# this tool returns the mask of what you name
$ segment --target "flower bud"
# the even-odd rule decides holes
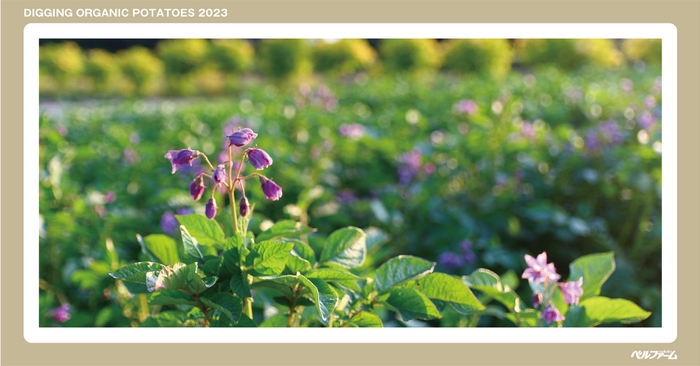
[[[255,148],[248,149],[248,159],[251,165],[257,170],[261,170],[271,165],[273,162],[272,158],[263,150]]]
[[[196,201],[200,199],[202,196],[205,190],[205,186],[203,182],[202,176],[200,176],[191,181],[190,184],[189,188],[191,197]]]
[[[243,129],[236,131],[232,134],[228,136],[229,144],[239,147],[245,146],[258,136],[257,134],[253,132],[250,128],[243,128]]]
[[[225,182],[227,176],[226,173],[224,164],[219,164],[212,174],[212,178],[216,184],[220,184],[224,182]]]
[[[205,207],[205,214],[207,218],[212,219],[216,216],[217,211],[217,207],[216,202],[213,197],[208,200],[208,201]]]
[[[534,292],[531,299],[532,300],[533,306],[534,308],[538,308],[540,304],[541,304],[543,300],[543,296],[541,293],[537,292]]]
[[[282,195],[282,188],[273,181],[261,175],[260,177],[261,187],[264,194],[267,199],[272,200],[279,200]]]
[[[247,198],[244,194],[240,199],[239,204],[239,212],[242,217],[246,217],[249,212],[249,203]]]
[[[189,148],[185,149],[179,150],[169,150],[165,157],[165,158],[169,159],[172,165],[172,170],[171,174],[174,174],[180,167],[188,165],[192,167],[192,161],[200,155],[200,151],[194,151]]]

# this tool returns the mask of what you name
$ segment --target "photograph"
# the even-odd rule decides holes
[[[542,38],[377,38],[306,39],[104,38],[66,39],[40,38],[38,46],[39,136],[38,294],[38,323],[41,328],[101,327],[442,328],[570,328],[574,327],[661,328],[662,324],[662,39]]]

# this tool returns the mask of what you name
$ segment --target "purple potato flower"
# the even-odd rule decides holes
[[[525,260],[529,267],[523,272],[522,277],[524,279],[531,279],[535,284],[545,282],[554,283],[560,279],[560,275],[556,273],[555,267],[553,263],[547,263],[547,255],[545,251],[535,258],[527,254],[524,256]]]
[[[263,150],[255,148],[248,149],[248,160],[253,167],[257,170],[261,170],[271,165],[273,162],[272,158]]]
[[[530,139],[536,138],[535,137],[535,133],[533,125],[529,122],[524,122],[521,127],[521,132],[522,130],[523,135]]]
[[[447,251],[440,254],[438,258],[438,263],[444,267],[453,269],[458,268],[464,265],[464,258],[456,253]]]
[[[466,100],[466,99],[458,102],[455,106],[455,110],[459,113],[470,115],[474,114],[478,109],[478,107],[476,103],[472,100]]]
[[[612,119],[604,121],[599,124],[599,129],[602,134],[607,141],[612,144],[619,144],[624,141],[624,137],[617,123]]]
[[[646,111],[640,116],[639,121],[639,123],[642,128],[646,130],[649,130],[654,124],[654,118],[652,114],[648,111]]]
[[[248,215],[249,211],[249,202],[246,196],[244,195],[240,198],[239,205],[239,212],[242,217],[246,217]]]
[[[160,222],[160,226],[162,231],[167,234],[171,235],[175,235],[179,226],[179,222],[178,222],[174,213],[170,211],[166,211],[162,216]]]
[[[582,296],[583,292],[582,286],[583,282],[583,277],[581,277],[576,281],[571,281],[559,284],[559,286],[563,294],[566,303],[572,305],[577,305],[579,301],[580,296]]]
[[[586,136],[584,141],[585,145],[585,146],[589,151],[593,151],[598,149],[600,146],[598,137],[597,132],[593,129],[589,129]]]
[[[228,136],[229,143],[235,146],[240,147],[244,146],[248,144],[259,135],[255,133],[249,128],[244,128],[239,130]]]
[[[212,174],[212,178],[216,184],[219,184],[224,183],[227,177],[224,164],[219,164]]]
[[[339,128],[339,132],[341,136],[351,138],[359,138],[363,136],[365,132],[364,126],[356,123],[351,124],[342,124]]]
[[[205,214],[207,218],[212,219],[216,216],[217,211],[217,207],[216,202],[213,197],[208,200],[208,201],[205,207]]]
[[[279,200],[282,196],[282,188],[273,181],[264,176],[259,176],[261,184],[261,188],[266,198],[270,200],[275,200],[273,201]]]
[[[558,322],[565,320],[565,317],[561,314],[557,308],[550,304],[542,311],[541,318],[544,319],[548,324],[554,321]]]
[[[70,304],[66,303],[53,310],[53,319],[57,322],[63,323],[67,321],[71,318],[70,310],[71,308]]]
[[[191,197],[196,201],[200,199],[202,196],[205,190],[205,185],[204,185],[202,176],[199,176],[192,181],[190,182],[189,189]]]
[[[463,253],[462,257],[465,264],[471,264],[475,262],[476,260],[476,256],[472,249],[472,243],[469,239],[462,241],[460,244],[460,249],[461,249]]]
[[[192,161],[200,155],[199,151],[194,151],[189,148],[185,149],[179,150],[169,150],[165,157],[165,158],[169,159],[172,165],[172,170],[171,174],[174,174],[180,167],[185,166],[192,166]]]
[[[116,195],[113,191],[109,191],[105,193],[105,201],[107,204],[112,203],[116,200]]]

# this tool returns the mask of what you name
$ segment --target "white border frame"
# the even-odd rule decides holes
[[[24,194],[24,338],[31,343],[672,343],[677,337],[677,66],[677,28],[672,24],[582,24],[494,24],[452,24],[446,23],[392,24],[325,24],[321,23],[263,24],[145,24],[141,23],[83,24],[42,24],[27,24],[24,31]],[[640,38],[662,38],[663,107],[662,204],[662,327],[650,328],[419,328],[339,329],[311,328],[302,329],[270,328],[62,328],[39,327],[39,292],[36,286],[39,280],[39,242],[37,234],[39,227],[39,205],[38,192],[32,182],[39,182],[38,158],[39,82],[38,41],[47,38],[69,39],[104,38],[140,38],[161,39],[184,38],[241,38],[254,39],[277,38],[373,38],[604,38],[617,39]]]

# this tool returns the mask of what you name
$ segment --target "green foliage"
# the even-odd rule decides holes
[[[82,72],[85,65],[85,57],[80,47],[75,42],[63,42],[61,43],[52,43],[40,47],[39,58],[39,63],[40,73],[53,77],[56,80],[64,87],[72,78],[77,76]]]
[[[616,48],[612,40],[607,39],[520,39],[515,41],[516,57],[521,63],[531,67],[537,67],[543,65],[554,65],[564,70],[573,70],[585,65],[592,65],[600,67],[610,68],[620,66],[623,60],[623,56]]]
[[[502,78],[506,76],[510,69],[514,54],[509,42],[503,39],[464,39],[462,40],[451,40],[446,42],[445,48],[446,48],[443,65],[445,69],[462,73],[473,74],[483,73],[498,78]]]
[[[314,70],[318,72],[343,75],[367,69],[376,60],[377,54],[365,40],[357,39],[344,39],[330,43],[323,41],[318,42],[314,47],[312,51],[311,58],[313,60]]]
[[[156,48],[156,52],[164,65],[166,74],[171,77],[178,77],[185,76],[192,73],[202,65],[206,57],[209,45],[207,41],[202,39],[175,39],[171,40],[166,40],[159,42]]]
[[[627,324],[638,322],[647,318],[652,314],[649,312],[645,311],[631,301],[623,299],[611,299],[597,295],[582,301],[578,306],[572,306],[567,313],[567,318],[564,322],[564,326],[583,327],[590,327],[605,323],[615,323],[619,322]]]
[[[121,72],[131,83],[131,90],[138,95],[144,95],[155,92],[158,87],[158,82],[163,72],[163,63],[149,50],[144,47],[136,46],[117,52],[117,58],[120,66]]]
[[[120,69],[116,59],[113,54],[100,49],[92,49],[87,52],[87,59],[85,65],[84,72],[93,82],[95,90],[102,93],[112,93],[118,90],[117,80],[120,75]]]
[[[661,39],[627,39],[622,44],[621,48],[627,59],[633,62],[637,62],[642,61],[651,65],[661,65],[662,55],[662,44]]]
[[[441,56],[436,41],[431,39],[389,39],[382,40],[379,46],[379,53],[384,67],[387,71],[394,72],[413,71],[427,69],[433,69],[439,66],[441,62]]]
[[[309,71],[310,66],[309,59],[310,47],[305,39],[267,39],[260,42],[257,55],[260,70],[267,76],[275,80],[284,80]]]
[[[218,39],[213,41],[208,49],[206,58],[209,63],[213,64],[215,69],[228,73],[241,73],[249,70],[252,65],[254,57],[254,49],[247,40],[230,40]]]

